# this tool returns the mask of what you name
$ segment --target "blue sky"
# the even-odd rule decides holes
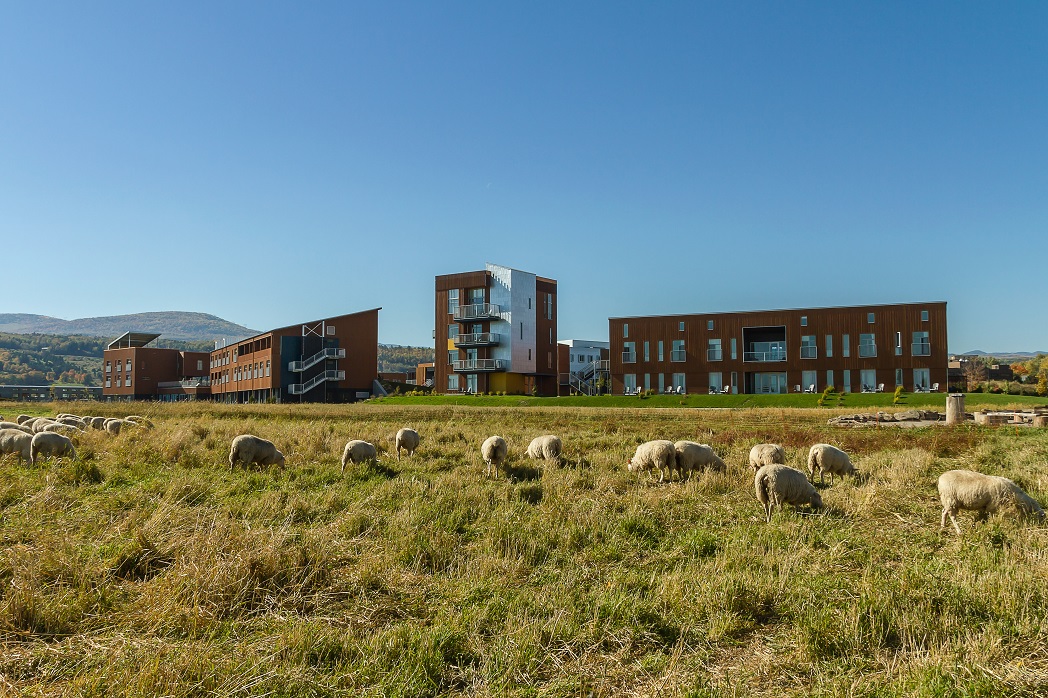
[[[560,337],[607,338],[607,317],[940,300],[949,302],[950,350],[1048,350],[1042,283],[1048,240],[1048,2],[849,2],[553,2],[73,3],[41,2],[0,5],[0,235],[6,246],[1,310],[71,318],[176,309],[208,312],[259,330],[381,305],[380,342],[431,345],[433,276],[500,263],[558,279]]]

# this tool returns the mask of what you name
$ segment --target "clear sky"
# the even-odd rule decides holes
[[[1044,276],[1048,252],[1048,3],[1044,2],[457,2],[43,2],[0,3],[0,237],[4,244],[0,310],[73,318],[163,310],[205,311],[259,330],[380,306],[380,342],[431,346],[434,275],[481,269],[488,260],[558,279],[560,337],[607,338],[607,317],[946,300],[952,351],[1048,350]]]

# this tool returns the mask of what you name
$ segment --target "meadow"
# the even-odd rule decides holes
[[[1002,515],[980,522],[962,513],[962,536],[940,528],[935,480],[945,469],[968,468],[1012,478],[1043,504],[1048,500],[1048,430],[1004,427],[839,428],[826,425],[828,417],[857,408],[655,409],[397,404],[356,405],[139,405],[131,409],[154,420],[156,428],[78,436],[79,460],[19,465],[13,456],[0,461],[0,693],[36,696],[1044,696],[1048,686],[1048,528]],[[793,466],[802,467],[810,444],[825,441],[849,451],[864,477],[819,488],[828,509],[820,515],[781,511],[766,525],[746,459],[751,444],[781,442]],[[630,475],[624,465],[638,443],[656,437],[710,443],[730,467],[683,482],[659,483]],[[242,432],[272,439],[287,457],[286,469],[228,469],[229,441]],[[484,479],[478,444],[495,432],[508,439],[511,455],[506,477]],[[559,433],[565,445],[565,464],[532,462],[522,456],[531,437]],[[341,447],[352,437],[372,441],[380,450],[379,464],[340,468]],[[397,461],[391,440],[401,425],[417,428],[424,438],[416,456]],[[76,403],[48,410],[122,416],[130,406]],[[19,410],[3,404],[0,412],[10,419]]]

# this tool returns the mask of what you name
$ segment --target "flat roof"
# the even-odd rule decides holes
[[[874,308],[884,308],[910,306],[946,305],[947,301],[916,301],[912,302],[844,306],[808,307],[732,311],[718,311],[683,313],[676,313],[660,315],[641,315],[609,317],[609,320],[619,320],[657,318],[678,318],[698,316],[733,315],[798,312],[807,311],[840,310],[856,310]]]
[[[144,347],[161,336],[159,333],[127,332],[108,344],[107,349],[132,348]]]

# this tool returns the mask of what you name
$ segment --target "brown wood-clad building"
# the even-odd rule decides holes
[[[557,395],[557,281],[533,274],[489,263],[484,270],[437,276],[435,280],[435,348],[434,391],[440,393],[469,393],[502,392],[517,394]]]
[[[211,391],[215,399],[231,402],[256,402],[272,400],[283,402],[350,402],[370,396],[378,373],[378,313],[379,308],[279,328],[216,349],[209,354]]]
[[[798,391],[820,392],[830,384],[838,391],[853,392],[883,390],[891,392],[900,384],[907,391],[947,388],[947,322],[945,301],[902,304],[618,318],[609,319],[612,391],[617,394],[648,389],[664,392],[784,393]]]
[[[208,378],[209,356],[207,352],[194,352],[147,346],[161,336],[153,333],[128,332],[110,343],[103,353],[103,384],[102,395],[104,399],[129,400],[174,400],[210,397]]]

